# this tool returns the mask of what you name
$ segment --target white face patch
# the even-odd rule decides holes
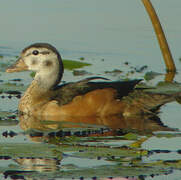
[[[22,55],[24,61],[27,65],[29,69],[36,72],[45,71],[46,71],[48,67],[49,71],[51,67],[53,67],[54,64],[58,64],[58,57],[56,53],[46,48],[36,48],[32,47],[32,48],[26,50]]]

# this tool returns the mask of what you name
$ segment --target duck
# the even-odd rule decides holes
[[[147,113],[153,113],[153,109],[169,101],[173,100],[173,97],[167,95],[159,94],[154,95],[153,93],[147,92],[145,93],[142,88],[135,87],[140,83],[140,79],[125,81],[111,81],[103,77],[90,77],[76,82],[60,83],[64,72],[63,62],[61,56],[55,47],[48,43],[35,43],[23,49],[17,61],[12,65],[6,69],[6,72],[10,73],[30,70],[36,72],[33,80],[19,101],[18,110],[21,113],[41,117],[41,119],[52,119],[58,121],[73,121],[79,122],[88,120],[91,121],[92,117],[96,117],[96,119],[109,119],[104,117],[108,117],[118,115],[121,117],[129,117],[136,114]],[[88,117],[90,118],[83,118]]]

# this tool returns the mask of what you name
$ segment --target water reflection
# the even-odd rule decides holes
[[[35,157],[21,157],[13,158],[9,156],[6,156],[2,157],[1,155],[0,159],[6,161],[11,161],[9,160],[16,162],[17,165],[18,163],[18,167],[16,164],[15,168],[16,167],[15,169],[8,168],[8,170],[4,171],[4,177],[5,179],[9,178],[14,179],[33,179],[36,175],[36,179],[41,179],[41,175],[37,174],[40,173],[45,173],[43,176],[45,177],[47,172],[48,173],[54,173],[60,170],[60,160],[56,159],[58,158],[53,158]]]
[[[119,115],[117,115],[106,117],[66,117],[70,121],[62,122],[54,121],[48,120],[50,121],[45,121],[42,119],[37,117],[24,115],[19,116],[20,122],[20,127],[25,131],[32,129],[42,131],[51,131],[64,130],[69,129],[69,135],[73,135],[70,130],[77,129],[82,129],[83,132],[82,136],[90,136],[93,131],[90,131],[90,129],[100,129],[100,131],[97,131],[97,134],[102,135],[115,135],[118,130],[130,131],[134,131],[142,133],[151,133],[155,131],[172,131],[173,129],[165,126],[157,115],[146,114],[144,115],[138,115],[133,117],[129,117],[125,118]],[[108,128],[111,133],[106,133]],[[85,132],[86,128],[88,132],[88,133]],[[41,133],[36,135],[38,136],[42,134]],[[104,130],[105,128],[106,132]],[[81,133],[78,134],[81,135]]]
[[[168,82],[173,82],[174,78],[175,78],[176,72],[167,72],[165,75],[165,81]]]
[[[55,158],[46,158],[40,157],[42,158],[25,157],[21,158],[22,157],[14,159],[14,161],[20,165],[23,171],[30,171],[47,172],[54,172],[58,170],[59,170],[60,160],[59,160]]]

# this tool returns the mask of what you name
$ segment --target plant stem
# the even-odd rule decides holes
[[[142,0],[143,3],[148,13],[151,20],[157,37],[160,47],[165,63],[167,70],[167,72],[175,72],[176,70],[176,69],[173,58],[171,53],[165,36],[161,25],[159,19],[151,2],[149,1],[151,0]]]

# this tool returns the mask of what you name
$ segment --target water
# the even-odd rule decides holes
[[[95,75],[99,75],[114,79],[124,78],[126,73],[131,70],[131,66],[139,68],[144,65],[148,65],[148,71],[152,71],[164,73],[165,69],[162,57],[152,26],[143,6],[141,1],[123,0],[118,0],[110,1],[106,0],[92,1],[85,0],[37,1],[0,0],[1,5],[0,10],[1,23],[0,50],[0,55],[2,55],[1,64],[0,80],[3,80],[1,87],[5,83],[13,83],[12,79],[17,78],[21,79],[13,89],[20,84],[27,85],[33,80],[27,72],[8,74],[4,72],[5,67],[15,61],[15,58],[24,47],[35,42],[48,42],[56,46],[64,59],[78,59],[83,56],[86,62],[94,64],[83,69]],[[47,137],[47,134],[42,137],[32,136],[28,133],[24,135],[24,130],[20,126],[26,127],[11,118],[14,114],[17,121],[16,113],[19,99],[13,96],[10,100],[7,94],[1,94],[0,111],[8,113],[4,116],[6,123],[1,120],[0,133],[1,131],[0,141],[1,145],[0,150],[0,176],[3,180],[6,176],[10,179],[21,177],[41,179],[66,179],[85,177],[85,179],[91,179],[96,176],[97,178],[118,177],[133,177],[147,180],[152,179],[156,180],[169,179],[180,179],[181,175],[180,168],[180,152],[181,148],[180,137],[180,132],[162,132],[151,135],[138,135],[137,140],[147,137],[135,151],[131,150],[129,154],[123,154],[126,152],[122,148],[118,151],[112,147],[120,147],[132,144],[136,140],[131,136],[125,137],[121,135],[115,138],[111,136],[100,138],[87,139],[82,137],[74,140],[67,138],[72,143],[92,144],[94,150],[84,147],[72,147],[57,146],[57,142],[66,141],[52,137]],[[176,0],[168,0],[160,1],[152,0],[153,5],[157,11],[166,34],[178,71],[175,80],[180,82],[180,42],[181,22],[177,20],[180,15],[180,10],[181,2]],[[181,130],[179,110],[181,105],[176,102],[172,102],[161,108],[161,112],[159,116],[164,125]],[[79,76],[73,76],[71,72],[66,70],[64,76],[64,81],[72,81],[81,79],[91,75]],[[123,74],[113,76],[104,72],[119,69],[123,71]],[[128,76],[131,78],[144,78],[145,71],[141,73],[136,73]],[[159,76],[148,84],[155,85],[159,80],[163,81],[164,76]],[[148,155],[138,156],[140,148],[149,151]],[[143,125],[142,119],[136,121]],[[148,169],[144,167],[143,163],[147,163]],[[124,62],[130,62],[129,66],[125,65]],[[11,131],[17,134],[11,136]],[[164,150],[170,151],[167,154]],[[157,150],[162,150],[159,154]],[[116,156],[116,160],[111,156]],[[101,149],[102,146],[106,146],[105,148]],[[145,128],[147,124],[145,119]],[[94,145],[98,146],[97,150]]]
[[[49,42],[55,45],[60,51],[63,57],[74,58],[78,58],[83,56],[90,59],[100,57],[116,63],[116,61],[120,62],[126,60],[138,65],[143,64],[147,64],[155,70],[164,72],[164,67],[161,54],[158,45],[152,26],[143,6],[143,5],[140,1],[124,0],[116,0],[113,2],[108,0],[92,1],[77,0],[61,1],[56,0],[52,2],[46,0],[43,2],[37,2],[32,0],[27,2],[21,1],[1,1],[1,9],[0,13],[1,21],[1,41],[0,46],[5,46],[13,48],[17,51],[32,43],[41,41],[45,42]],[[176,0],[172,1],[166,0],[164,2],[153,0],[153,3],[157,11],[164,29],[177,66],[179,66],[180,51],[178,47],[180,46],[180,36],[181,26],[178,18],[180,15],[180,8],[181,2]]]

